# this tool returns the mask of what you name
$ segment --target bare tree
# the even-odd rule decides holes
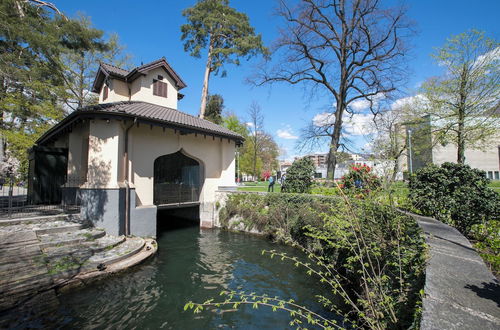
[[[263,123],[264,117],[260,105],[255,101],[253,101],[248,111],[250,119],[249,125],[250,135],[249,139],[251,140],[252,151],[252,174],[255,180],[257,176],[257,164],[259,153],[262,147],[262,142],[263,134],[262,136],[263,128]]]
[[[392,168],[389,172],[390,178],[390,182],[395,182],[397,175],[401,170],[401,162],[407,151],[407,141],[405,133],[405,123],[415,118],[412,114],[412,104],[408,103],[389,111],[385,111],[374,120],[373,124],[376,134],[373,140],[372,150],[377,158],[390,161],[392,162]]]
[[[407,49],[404,42],[412,33],[411,26],[406,19],[404,7],[385,8],[376,0],[302,0],[295,8],[291,8],[282,0],[276,13],[285,20],[286,25],[281,31],[273,52],[282,57],[277,65],[264,65],[254,82],[259,85],[268,83],[283,82],[293,84],[308,83],[312,93],[324,93],[330,98],[332,105],[328,112],[332,115],[322,123],[317,123],[305,138],[315,140],[329,139],[328,177],[333,179],[336,163],[336,154],[340,145],[344,113],[353,113],[360,110],[352,105],[363,101],[375,115],[378,107],[374,107],[395,92],[404,79],[405,66],[404,59]]]

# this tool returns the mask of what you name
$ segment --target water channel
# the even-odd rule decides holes
[[[51,316],[51,328],[146,329],[206,329],[225,328],[248,329],[280,329],[295,328],[288,325],[290,319],[286,312],[273,312],[264,306],[256,310],[249,306],[241,307],[236,310],[230,309],[224,312],[206,311],[196,315],[191,311],[183,311],[184,304],[188,301],[202,302],[211,298],[222,300],[219,294],[222,290],[243,290],[287,299],[291,298],[315,311],[325,315],[322,306],[316,302],[315,295],[320,293],[321,289],[316,282],[303,271],[286,262],[260,255],[263,249],[274,249],[303,258],[300,252],[290,247],[273,243],[262,237],[241,233],[236,233],[218,230],[200,230],[196,225],[186,226],[184,221],[169,221],[168,228],[163,228],[158,239],[159,247],[158,254],[150,260],[124,273],[104,280],[81,289],[73,290],[58,297],[60,304],[55,314]]]

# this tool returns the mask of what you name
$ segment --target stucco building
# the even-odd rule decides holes
[[[188,210],[191,216],[199,217],[201,226],[212,227],[215,207],[215,191],[222,187],[235,186],[235,147],[244,141],[241,136],[221,126],[177,110],[177,103],[183,96],[179,91],[186,87],[185,83],[163,58],[128,71],[101,62],[91,91],[99,94],[99,104],[82,108],[72,113],[42,136],[37,142],[38,147],[67,149],[67,170],[62,191],[63,200],[69,202],[80,201],[82,217],[93,222],[96,227],[104,228],[110,234],[116,235],[127,234],[142,236],[156,236],[156,217],[159,209],[171,209]]]
[[[408,151],[406,159],[407,167],[409,171],[413,172],[429,164],[441,165],[445,162],[457,162],[457,146],[452,143],[443,144],[436,140],[432,133],[432,128],[435,124],[431,116],[425,116],[419,122],[406,125],[406,136],[408,147]],[[485,171],[488,178],[494,180],[500,180],[500,132],[490,137],[482,143],[481,148],[474,148],[466,147],[465,152],[465,164],[478,169]]]

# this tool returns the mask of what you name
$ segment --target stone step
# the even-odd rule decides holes
[[[105,231],[100,229],[93,229],[82,229],[74,231],[66,232],[59,232],[46,234],[42,234],[38,235],[40,248],[45,249],[51,247],[80,244],[87,241],[93,241],[102,237],[106,235]]]
[[[87,262],[84,266],[84,271],[90,270],[94,270],[100,265],[109,265],[120,261],[130,257],[137,253],[141,251],[145,244],[145,240],[141,238],[137,237],[129,237],[122,243],[118,245],[111,249],[100,252],[93,255]]]
[[[78,252],[87,250],[94,254],[103,251],[107,249],[111,249],[117,245],[125,241],[125,236],[114,236],[106,235],[102,237],[92,241],[86,241],[79,244],[74,245],[54,246],[50,246],[43,249],[43,251],[49,259],[55,257],[73,254]]]
[[[21,249],[24,247],[33,245],[39,243],[38,237],[34,231],[22,231],[20,232],[0,232],[0,255],[6,253],[10,254],[9,250],[17,249]]]
[[[25,224],[29,225],[30,224],[57,221],[64,221],[77,222],[81,220],[78,214],[56,214],[54,215],[40,216],[36,215],[23,217],[24,218],[8,219],[0,219],[0,228],[4,226],[20,225]]]
[[[49,221],[36,223],[15,225],[7,226],[0,227],[0,233],[7,233],[27,231],[33,231],[37,234],[43,234],[63,232],[68,232],[77,230],[82,229],[86,227],[83,223],[72,222],[61,220],[57,220],[55,221]]]

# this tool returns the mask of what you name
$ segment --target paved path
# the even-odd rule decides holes
[[[425,296],[423,301],[422,330],[433,329],[500,329],[500,283],[489,270],[466,238],[455,229],[434,219],[416,215],[412,215],[417,221],[425,233],[427,243],[430,247],[430,257],[426,271]]]

